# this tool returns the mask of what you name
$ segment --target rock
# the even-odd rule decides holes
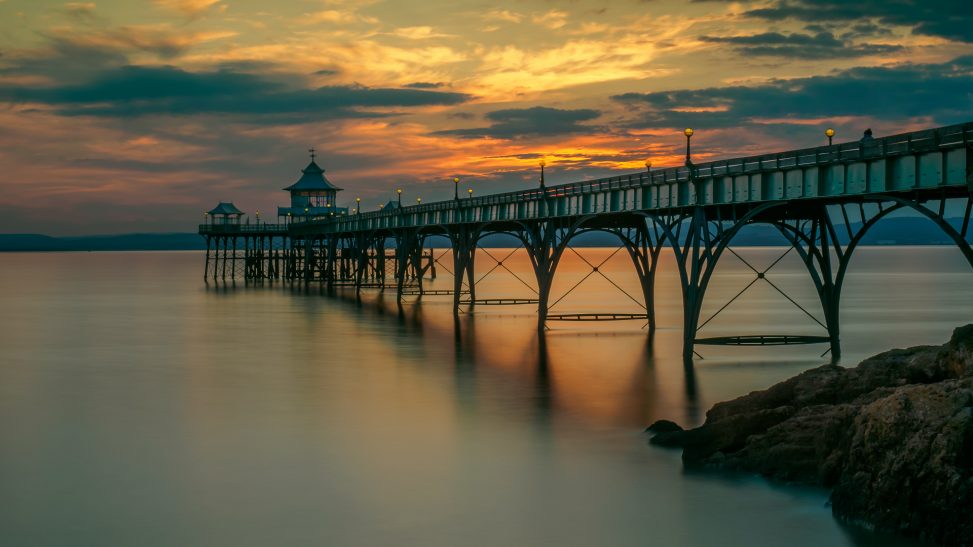
[[[834,513],[849,520],[866,520],[881,529],[911,532],[943,543],[968,545],[973,543],[973,379],[968,378],[927,385],[906,386],[861,408],[850,430],[851,438],[845,455],[843,469],[834,486],[832,500]]]
[[[659,420],[647,427],[646,432],[654,434],[650,441],[651,443],[659,446],[672,447],[680,447],[683,445],[682,436],[684,432],[683,428],[674,422],[667,420]]]
[[[683,428],[674,422],[667,420],[659,420],[647,427],[646,432],[653,433],[668,433],[680,431],[683,431]]]
[[[653,444],[683,447],[683,460],[686,466],[752,471],[785,482],[832,487],[832,510],[839,518],[951,545],[973,545],[973,429],[973,324],[956,329],[948,344],[892,350],[866,360],[853,369],[830,365],[815,368],[774,386],[712,407],[701,427],[685,430],[669,421],[656,422],[650,429]]]

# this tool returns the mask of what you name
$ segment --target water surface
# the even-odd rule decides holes
[[[556,324],[539,338],[532,308],[484,306],[454,322],[448,297],[409,299],[400,310],[390,296],[332,297],[280,283],[259,287],[203,285],[200,253],[137,253],[3,254],[0,272],[0,507],[0,545],[256,545],[579,545],[753,546],[887,545],[889,540],[840,526],[831,516],[824,492],[775,486],[753,477],[684,474],[678,453],[649,447],[641,429],[659,417],[695,426],[713,403],[760,389],[828,360],[822,346],[767,348],[702,347],[694,369],[686,372],[680,358],[681,300],[670,254],[663,254],[657,293],[658,332],[650,339],[640,323]],[[851,269],[842,304],[844,364],[895,346],[942,342],[973,310],[973,273],[955,248],[930,248],[862,248]],[[700,335],[821,333],[821,327],[762,281],[707,324]],[[568,255],[557,274],[555,301],[606,258],[600,269],[630,295],[639,293],[625,254],[599,248]],[[639,311],[638,305],[596,273],[558,303],[554,312]],[[518,251],[478,285],[478,298],[530,296],[528,265]],[[719,309],[754,277],[740,259],[724,258],[706,301],[705,318]],[[819,319],[814,292],[796,257],[787,255],[767,276]],[[760,270],[786,250],[769,248],[738,251]],[[451,277],[441,266],[434,287],[451,287]],[[483,252],[476,259],[481,275],[494,264]]]

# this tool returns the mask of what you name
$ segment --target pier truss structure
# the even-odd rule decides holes
[[[454,313],[469,312],[482,305],[527,305],[536,307],[539,331],[556,321],[640,321],[649,332],[657,328],[654,313],[655,280],[661,248],[672,247],[682,291],[684,358],[691,362],[696,344],[771,345],[825,342],[834,360],[840,357],[839,307],[844,279],[855,250],[869,230],[885,216],[904,209],[931,220],[953,241],[973,268],[970,229],[973,186],[973,123],[786,152],[708,162],[533,189],[277,225],[202,225],[199,231],[207,240],[206,278],[283,279],[365,290],[394,290],[397,298],[436,296],[452,297]],[[741,293],[757,283],[766,282],[804,313],[821,334],[798,335],[750,334],[705,338],[699,332],[713,317],[702,318],[704,296],[721,257],[733,254],[753,271],[754,279]],[[587,277],[603,277],[639,306],[639,313],[554,313],[551,290],[561,258],[575,251],[571,241],[588,232],[612,233],[618,241],[616,252],[629,256],[641,286],[640,294],[629,294],[602,271],[602,265],[578,255],[592,268]],[[776,228],[805,265],[821,304],[818,310],[807,310],[767,277],[768,269],[753,267],[731,245],[741,228],[760,223]],[[513,274],[532,291],[529,298],[477,298],[477,283],[492,272],[507,269],[508,250],[480,248],[481,239],[504,233],[526,249],[534,279]],[[436,275],[437,266],[453,276],[453,290],[425,290],[422,280]],[[448,243],[448,253],[429,247],[431,239]]]

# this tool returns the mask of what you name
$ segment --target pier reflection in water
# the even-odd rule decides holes
[[[239,285],[199,286],[197,253],[19,254],[0,271],[0,292],[5,310],[0,337],[0,502],[3,539],[13,545],[99,544],[104,545],[544,545],[885,545],[885,539],[843,529],[832,519],[822,492],[774,487],[754,478],[684,474],[677,453],[647,447],[642,429],[658,417],[696,425],[712,404],[771,384],[824,361],[811,346],[776,348],[707,347],[690,371],[682,363],[678,286],[664,263],[658,281],[659,331],[650,339],[639,323],[559,324],[538,338],[532,309],[496,306],[454,318],[448,298],[428,298],[398,306],[391,295],[321,295],[318,288],[277,283],[257,290]],[[973,308],[972,274],[955,248],[864,249],[852,269],[843,309],[844,363],[893,346],[942,342]],[[807,332],[808,320],[798,311],[785,311],[772,291],[757,291],[705,327],[714,335],[752,331]],[[565,312],[620,309],[615,287],[603,281],[571,294],[557,306]],[[746,269],[727,260],[706,299],[711,314],[750,280]],[[783,262],[773,279],[798,298],[814,298],[800,264]],[[580,260],[567,258],[553,294],[562,294],[587,273]],[[479,297],[513,292],[520,282],[500,275],[482,281]],[[611,260],[605,270],[623,289],[635,281],[627,262]],[[744,249],[752,262],[776,259],[778,250]],[[608,256],[602,249],[581,249],[586,257]],[[525,265],[516,254],[509,265],[516,272]],[[435,284],[451,282],[442,271]]]

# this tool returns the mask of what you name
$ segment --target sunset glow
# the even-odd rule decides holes
[[[538,0],[505,3],[314,0],[267,3],[250,0],[163,0],[71,2],[0,0],[0,231],[60,234],[187,230],[203,210],[222,200],[234,200],[244,211],[269,210],[286,198],[279,189],[295,181],[312,145],[332,181],[362,197],[362,209],[372,210],[392,197],[394,187],[429,201],[451,197],[454,175],[481,194],[534,185],[540,156],[548,158],[547,177],[551,184],[644,169],[646,157],[657,167],[679,164],[684,148],[683,127],[694,126],[693,153],[698,160],[822,144],[825,127],[836,127],[836,142],[856,139],[869,126],[877,135],[969,120],[973,71],[969,7],[958,1],[935,7],[956,14],[951,25],[932,18],[922,3],[863,2],[851,17],[840,2],[818,0],[738,2],[629,1],[608,3],[583,0],[561,6]]]

